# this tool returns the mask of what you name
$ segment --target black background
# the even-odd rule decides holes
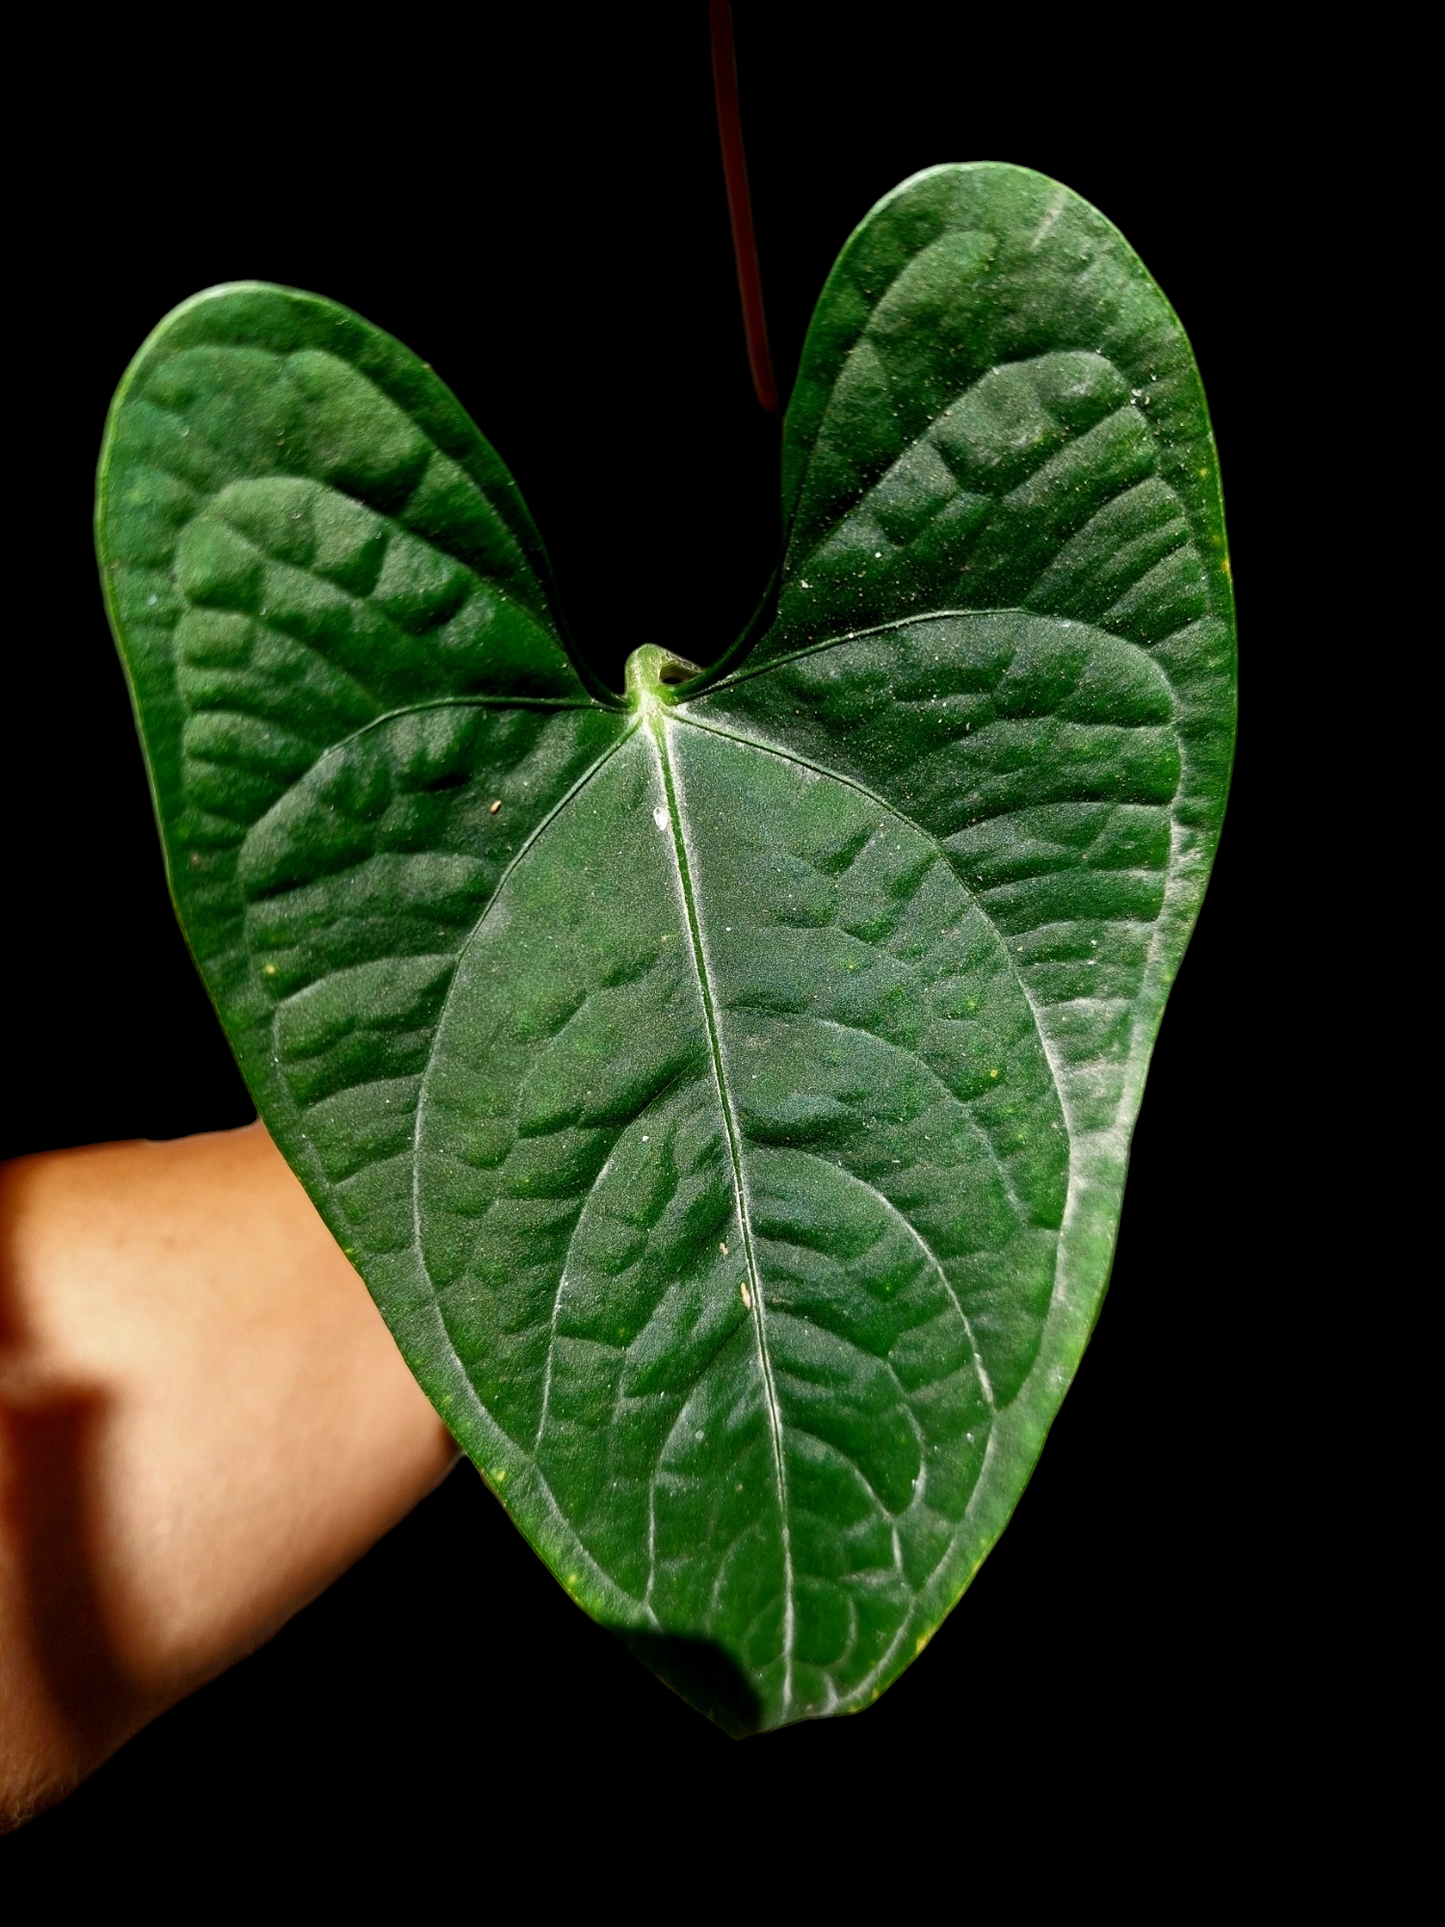
[[[165,1841],[262,1861],[281,1843],[320,1863],[343,1841],[399,1866],[441,1827],[460,1856],[492,1834],[517,1842],[586,1820],[633,1854],[641,1837],[696,1838],[706,1866],[731,1865],[744,1817],[822,1799],[845,1846],[856,1806],[952,1850],[990,1813],[1067,1814],[1105,1839],[1174,1802],[1231,1802],[1207,1764],[1221,1749],[1249,1755],[1256,1779],[1280,1743],[1288,1662],[1259,1514],[1283,1477],[1256,1392],[1270,1368],[1277,1262],[1253,1223],[1255,1171],[1272,1129],[1255,925],[1273,889],[1259,858],[1284,795],[1275,660],[1279,484],[1269,452],[1285,406],[1272,370],[1294,267],[1276,215],[1290,179],[1268,156],[1257,103],[1200,52],[1123,33],[977,27],[961,10],[893,8],[853,35],[839,10],[738,4],[743,113],[775,359],[786,394],[812,303],[842,240],[874,200],[914,170],[947,159],[1018,160],[1069,183],[1118,223],[1168,293],[1196,345],[1222,453],[1245,661],[1241,762],[1217,874],[1164,1024],[1137,1134],[1113,1284],[1095,1340],[1013,1524],[931,1649],[868,1714],[735,1745],[674,1699],[570,1604],[466,1467],[266,1650],[156,1723],[66,1804],[9,1843],[17,1862],[59,1868],[87,1852],[152,1854]],[[549,546],[574,630],[612,674],[635,642],[659,639],[705,662],[742,626],[773,562],[777,434],[748,385],[713,116],[705,12],[698,4],[625,15],[539,8],[530,26],[440,28],[431,14],[341,55],[322,40],[176,44],[124,69],[60,130],[73,166],[31,185],[32,286],[46,320],[12,400],[38,482],[11,520],[38,590],[10,644],[6,810],[11,1000],[6,1151],[233,1126],[252,1112],[173,920],[123,684],[99,601],[89,540],[93,466],[109,394],[141,339],[175,302],[215,281],[251,275],[325,292],[389,329],[436,366],[511,466]]]

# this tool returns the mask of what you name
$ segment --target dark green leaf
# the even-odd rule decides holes
[[[175,311],[145,346],[118,393],[102,462],[99,533],[107,593],[140,713],[176,897],[193,948],[266,1121],[371,1288],[416,1373],[513,1516],[574,1596],[721,1723],[740,1731],[867,1704],[920,1650],[1005,1525],[1077,1363],[1103,1294],[1146,1060],[1218,838],[1233,735],[1232,617],[1213,446],[1187,341],[1123,239],[1068,189],[1012,167],[942,167],[903,185],[854,234],[821,297],[784,437],[785,557],[765,619],[714,674],[693,671],[686,613],[648,608],[645,567],[632,556],[637,637],[625,699],[608,695],[571,658],[537,537],[508,475],[442,385],[401,346],[329,302],[260,285],[216,289]]]

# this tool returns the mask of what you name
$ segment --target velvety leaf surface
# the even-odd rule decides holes
[[[1104,1289],[1146,1059],[1218,839],[1233,732],[1233,635],[1214,451],[1189,348],[1166,303],[1117,232],[1069,191],[1018,168],[942,167],[903,185],[852,236],[819,302],[786,426],[784,560],[765,617],[716,673],[694,675],[685,615],[664,641],[640,580],[627,695],[611,696],[569,654],[536,534],[503,467],[432,373],[396,342],[325,300],[249,284],[197,296],[156,330],[117,394],[102,463],[98,530],[108,597],[142,722],[177,905],[264,1118],[371,1288],[414,1370],[515,1519],[575,1597],[719,1722],[738,1732],[867,1704],[919,1651],[1007,1521],[1082,1350]]]

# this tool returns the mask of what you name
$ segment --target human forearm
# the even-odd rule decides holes
[[[255,1127],[164,1144],[124,1143],[18,1159],[0,1174],[4,1314],[0,1329],[0,1808],[20,1817],[60,1796],[151,1718],[262,1643],[413,1507],[451,1465],[456,1449],[412,1378],[361,1284],[262,1129]]]

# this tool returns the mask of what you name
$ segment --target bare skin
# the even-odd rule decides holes
[[[21,1158],[0,1169],[0,1832],[56,1802],[151,1719],[259,1646],[348,1567],[441,1480],[456,1458],[455,1445],[407,1370],[366,1292],[261,1126],[167,1143],[121,1143]]]

